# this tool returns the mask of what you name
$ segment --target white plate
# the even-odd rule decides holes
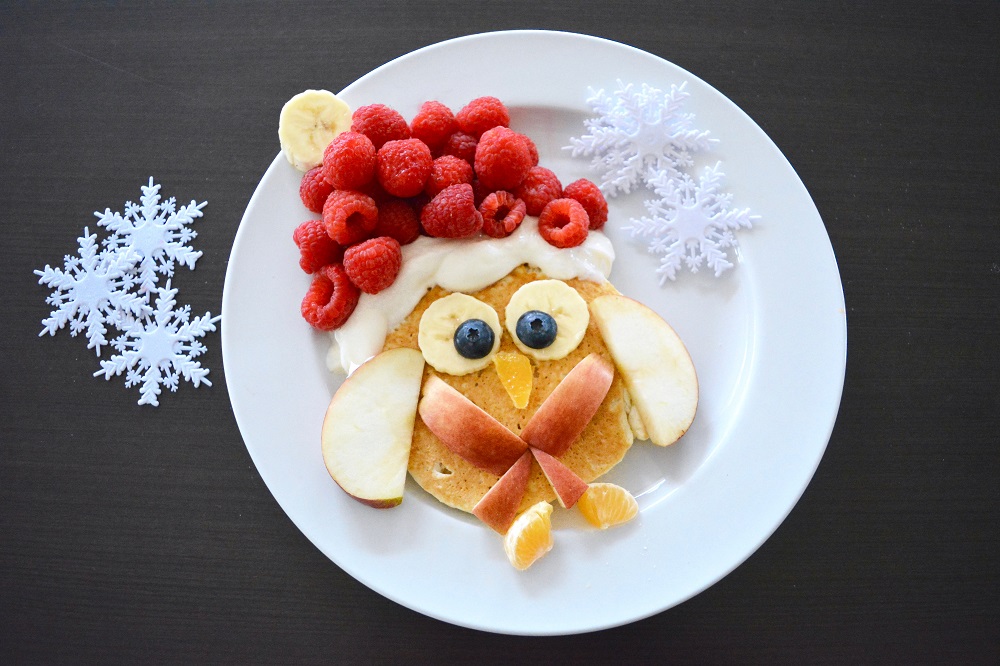
[[[574,34],[520,30],[471,36],[424,48],[376,69],[339,93],[353,108],[375,102],[391,105],[409,119],[424,100],[438,99],[456,110],[475,96],[496,95],[512,109],[512,126],[537,141],[542,162],[566,182],[593,175],[586,159],[573,159],[561,147],[582,133],[589,87],[613,90],[618,80],[662,88],[686,82],[696,123],[721,141],[708,160],[721,162],[736,204],[762,216],[753,230],[741,232],[739,265],[723,278],[686,274],[661,289],[654,275],[655,260],[616,227],[641,210],[642,195],[612,199],[608,233],[619,255],[610,279],[621,290],[658,310],[687,342],[700,376],[701,400],[695,424],[680,442],[664,450],[640,441],[607,477],[636,493],[642,513],[631,523],[604,533],[590,528],[572,511],[555,509],[555,549],[524,573],[508,565],[498,536],[465,514],[443,507],[409,480],[404,504],[387,512],[370,509],[348,498],[326,474],[318,438],[325,409],[339,382],[324,369],[327,336],[313,333],[300,317],[299,304],[310,280],[299,269],[291,230],[310,216],[297,197],[300,175],[279,155],[267,170],[249,204],[235,240],[225,284],[222,339],[227,382],[234,412],[247,448],[268,488],[299,529],[338,566],[375,591],[421,613],[463,626],[511,634],[571,634],[628,623],[674,606],[713,584],[745,560],[775,530],[800,497],[822,457],[838,411],[846,360],[846,318],[839,272],[825,228],[808,193],[783,155],[749,117],[712,87],[665,60],[621,44]]]

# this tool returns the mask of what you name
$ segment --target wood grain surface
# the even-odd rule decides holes
[[[0,200],[2,218],[0,323],[0,663],[393,663],[567,661],[738,663],[997,663],[1000,659],[1000,567],[997,554],[1000,475],[1000,207],[999,203],[1000,5],[995,2],[751,2],[406,3],[396,2],[65,2],[0,3]],[[713,85],[749,114],[788,157],[818,205],[839,261],[848,309],[848,365],[841,411],[824,460],[802,499],[776,533],[743,565],[704,593],[670,610],[624,627],[572,637],[514,638],[459,628],[414,613],[364,587],[323,556],[292,524],[264,486],[246,451],[229,405],[218,333],[206,337],[213,387],[183,386],[154,409],[136,406],[136,390],[95,378],[96,356],[66,333],[38,338],[47,292],[32,271],[75,251],[75,238],[97,210],[120,207],[151,175],[181,201],[208,201],[196,245],[205,252],[195,271],[179,270],[174,282],[195,313],[219,313],[229,250],[250,195],[276,153],[277,114],[287,97],[311,86],[338,90],[384,62],[426,45],[461,35],[515,28],[565,29],[624,42],[672,61]]]

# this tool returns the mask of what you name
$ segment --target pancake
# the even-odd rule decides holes
[[[438,376],[517,434],[566,374],[587,355],[597,352],[614,367],[614,362],[595,323],[592,319],[579,346],[564,358],[551,361],[532,360],[534,383],[529,403],[525,409],[516,409],[491,364],[482,370],[458,377],[438,372],[428,364],[424,366],[424,382],[431,375]],[[417,415],[409,461],[409,473],[421,487],[444,504],[468,513],[500,477],[472,465],[443,445]],[[597,412],[580,437],[559,459],[586,482],[592,481],[608,471],[623,458],[635,440],[628,419],[628,405],[624,382],[616,370],[610,390]],[[497,282],[471,295],[495,308],[502,323],[506,304],[517,289],[528,282],[548,278],[539,271],[522,265]],[[419,349],[417,340],[420,318],[431,302],[452,293],[435,286],[428,292],[404,321],[387,335],[383,350],[399,347]],[[535,460],[521,510],[543,500],[554,501],[555,494]],[[571,279],[565,281],[588,302],[601,295],[618,293],[610,283]],[[501,336],[500,351],[517,351],[516,346],[505,329]]]

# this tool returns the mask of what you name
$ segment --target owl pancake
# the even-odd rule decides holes
[[[439,372],[428,363],[424,369],[424,383],[429,376],[440,377],[515,433],[520,433],[524,426],[566,374],[589,354],[595,353],[610,361],[611,356],[595,322],[589,321],[583,339],[575,349],[562,359],[533,362],[533,384],[528,405],[522,409],[516,408],[506,392],[492,363],[483,369],[460,376]],[[418,416],[415,425],[409,460],[409,473],[421,487],[446,505],[469,512],[498,480],[498,475],[475,466],[444,445]],[[623,380],[617,373],[606,398],[579,438],[560,459],[585,482],[594,481],[620,461],[632,445],[634,436],[628,422],[627,398]],[[523,284],[548,278],[542,273],[523,264],[501,280],[470,295],[495,309],[502,316],[509,299]],[[384,348],[407,347],[418,349],[417,334],[421,318],[429,305],[449,293],[438,286],[429,292],[407,318],[388,335]],[[551,501],[556,498],[553,489],[536,462],[519,508],[523,510],[540,501]],[[572,279],[566,282],[588,302],[599,295],[619,293],[609,284]],[[504,330],[498,351],[519,352],[511,336]]]

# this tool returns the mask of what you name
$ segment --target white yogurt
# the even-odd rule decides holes
[[[394,283],[378,294],[362,294],[356,309],[344,325],[332,333],[333,340],[327,359],[330,370],[349,373],[381,351],[388,333],[404,320],[429,290],[436,285],[453,292],[471,293],[482,289],[504,277],[520,264],[529,264],[552,278],[564,280],[575,278],[604,282],[609,276],[614,259],[614,250],[608,238],[601,232],[591,231],[583,245],[567,249],[554,248],[538,234],[537,218],[527,216],[513,235],[502,239],[480,236],[468,239],[444,239],[422,236],[402,248],[402,268]]]

